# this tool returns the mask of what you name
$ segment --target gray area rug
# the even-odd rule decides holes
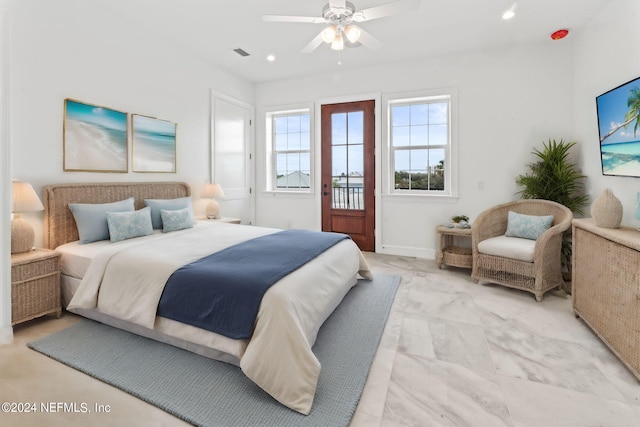
[[[283,406],[247,378],[238,367],[209,359],[169,345],[161,343],[85,319],[64,330],[28,344],[33,349],[148,402],[194,425],[217,426],[348,426],[361,395],[400,281],[398,276],[377,275],[372,282],[360,280],[321,328],[313,349],[322,366],[318,386],[311,413],[306,417]]]

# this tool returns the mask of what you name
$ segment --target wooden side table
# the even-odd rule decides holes
[[[438,268],[442,268],[442,265],[446,265],[451,266],[471,269],[473,260],[472,251],[471,247],[464,247],[455,245],[454,240],[460,238],[471,240],[471,228],[457,228],[459,227],[450,228],[440,224],[436,229],[437,237],[437,246],[436,261]]]
[[[61,314],[60,289],[60,255],[53,250],[43,249],[38,249],[30,251],[11,255],[12,311],[12,325],[51,313],[55,313],[58,318]]]

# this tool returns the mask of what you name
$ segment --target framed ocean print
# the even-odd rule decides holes
[[[172,122],[142,115],[132,114],[132,133],[133,137],[132,152],[132,172],[151,172],[176,173],[176,134],[177,124]]]
[[[118,172],[124,173],[128,172],[127,120],[127,113],[70,99],[65,99],[64,104],[63,137],[63,171]]]
[[[640,78],[636,78],[596,97],[601,162],[603,175],[640,177]]]

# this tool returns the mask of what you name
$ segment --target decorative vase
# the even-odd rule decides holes
[[[622,220],[623,212],[622,202],[613,194],[612,189],[606,188],[601,194],[593,203],[591,207],[591,214],[596,225],[606,228],[619,228]]]

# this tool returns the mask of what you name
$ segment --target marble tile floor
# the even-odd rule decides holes
[[[468,270],[446,268],[440,271],[432,260],[367,253],[367,258],[374,272],[402,275],[402,281],[364,392],[351,424],[360,427],[441,426],[607,426],[640,426],[640,383],[582,321],[572,315],[570,297],[559,291],[550,293],[538,304],[532,294],[486,283],[476,284],[470,279]],[[0,426],[182,426],[187,424],[155,407],[27,348],[26,343],[65,328],[77,321],[77,316],[65,313],[61,319],[45,317],[14,327],[14,343],[0,347],[0,402],[82,402],[109,406],[109,412],[85,414],[62,413],[10,414],[0,412]]]

